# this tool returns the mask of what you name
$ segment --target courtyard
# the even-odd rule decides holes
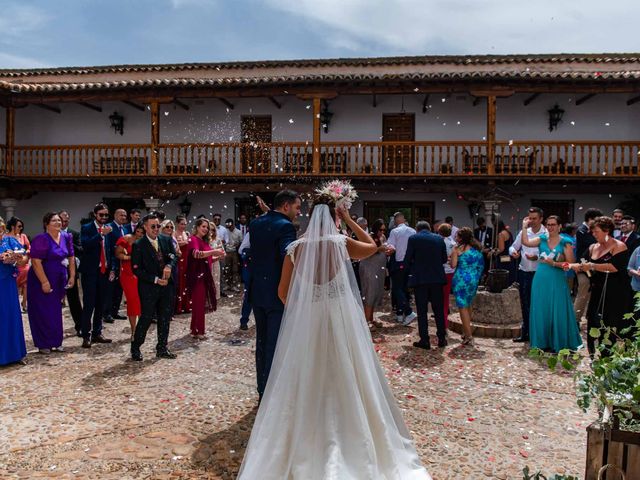
[[[254,327],[245,332],[238,331],[239,297],[222,300],[217,312],[207,316],[208,340],[196,341],[189,336],[189,314],[176,317],[171,325],[170,348],[179,355],[175,361],[154,359],[155,328],[151,330],[143,351],[145,362],[135,364],[129,360],[129,322],[121,320],[107,326],[105,334],[115,341],[109,345],[95,345],[89,350],[80,349],[81,340],[74,336],[73,324],[65,308],[65,352],[46,355],[29,353],[26,364],[0,368],[0,479],[56,478],[65,479],[235,479],[257,410],[254,368]],[[379,315],[385,326],[373,335],[375,346],[422,460],[434,480],[521,479],[524,466],[548,474],[561,473],[583,476],[587,427],[596,414],[584,414],[576,407],[572,375],[552,372],[528,357],[526,348],[507,339],[478,339],[474,348],[460,346],[457,334],[451,332],[447,349],[426,351],[411,348],[418,326],[404,327],[391,322],[391,315]],[[27,318],[23,315],[28,350],[34,353]]]

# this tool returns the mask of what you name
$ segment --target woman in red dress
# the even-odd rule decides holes
[[[210,225],[208,219],[202,218],[196,221],[194,231],[189,242],[185,257],[187,261],[187,290],[190,296],[192,316],[191,323],[191,336],[196,339],[205,339],[205,314],[214,311],[216,307],[216,288],[212,274],[212,257],[219,257],[224,255],[224,251],[219,249],[211,249],[209,235]]]
[[[16,217],[12,217],[7,223],[6,227],[8,231],[6,236],[15,238],[22,246],[28,256],[30,252],[30,243],[26,234],[24,234],[24,225],[23,221]],[[28,262],[18,267],[17,286],[19,295],[22,296],[22,309],[23,313],[26,312],[27,306],[27,276],[29,269],[29,264]]]
[[[174,237],[178,244],[180,251],[178,266],[176,290],[176,297],[174,314],[188,313],[191,311],[191,302],[187,290],[187,251],[190,236],[187,230],[187,217],[179,214],[176,218],[176,228]]]
[[[131,265],[131,255],[134,242],[143,237],[145,233],[143,223],[138,223],[135,228],[134,232],[117,239],[116,246],[115,255],[120,261],[121,270],[120,271],[120,282],[126,299],[127,313],[131,328],[131,332],[132,340],[136,327],[137,319],[141,314],[141,304],[138,291],[138,282],[137,278],[134,274]]]

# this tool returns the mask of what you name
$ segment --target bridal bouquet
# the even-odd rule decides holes
[[[316,191],[319,195],[327,195],[335,199],[336,207],[344,206],[348,209],[350,209],[353,203],[358,197],[357,193],[355,189],[348,180],[343,181],[341,180],[332,180],[321,185]]]

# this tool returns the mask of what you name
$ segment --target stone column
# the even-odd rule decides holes
[[[157,198],[144,198],[143,200],[145,204],[145,206],[148,212],[155,211],[153,210],[158,210],[162,204],[162,200]]]
[[[0,204],[5,210],[5,222],[7,221],[14,216],[15,212],[15,208],[17,205],[17,200],[13,198],[7,198],[0,200]]]

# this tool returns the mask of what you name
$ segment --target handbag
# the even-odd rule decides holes
[[[606,293],[608,281],[609,274],[608,270],[605,274],[605,280],[604,284],[596,312],[596,318],[601,325],[603,321],[603,315],[605,304]]]

